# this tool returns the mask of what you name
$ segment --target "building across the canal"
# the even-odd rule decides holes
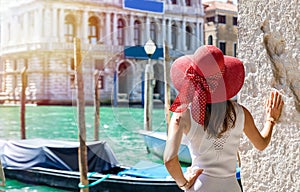
[[[237,19],[238,19],[237,12],[237,5],[233,4],[233,0],[227,0],[227,2],[212,1],[203,3],[205,12],[204,43],[210,45],[214,45],[218,47],[222,50],[224,54],[236,57],[237,55],[237,36],[238,32]]]
[[[6,9],[2,12],[1,29],[0,95],[2,100],[6,102],[16,102],[20,100],[22,82],[21,77],[21,71],[27,67],[27,84],[26,93],[27,101],[39,104],[71,104],[75,99],[75,86],[73,42],[73,37],[79,37],[81,41],[83,72],[84,76],[85,98],[86,102],[93,102],[94,73],[101,72],[98,79],[100,83],[101,101],[108,103],[122,99],[131,102],[142,102],[144,72],[148,59],[143,52],[143,45],[150,38],[155,42],[158,48],[162,48],[164,40],[170,48],[171,61],[182,54],[192,54],[198,46],[203,45],[204,11],[201,0],[172,0],[156,1],[159,11],[155,5],[147,6],[140,6],[138,10],[126,5],[127,0],[55,0],[51,1],[37,0],[20,0],[18,1],[9,1]],[[154,98],[163,99],[164,90],[163,79],[163,58],[159,57],[150,61],[154,67],[154,75],[156,82],[154,89]],[[137,48],[133,55],[127,54],[126,49],[133,47]],[[140,0],[139,4],[148,3]]]

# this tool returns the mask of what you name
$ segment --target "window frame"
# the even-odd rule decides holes
[[[97,43],[99,40],[99,18],[95,16],[93,16],[89,18],[88,23],[88,35],[89,43],[92,44],[97,44]],[[94,38],[97,41],[93,41]]]
[[[186,26],[186,30],[185,32],[186,38],[185,38],[186,40],[185,45],[187,49],[187,50],[191,50],[192,48],[192,42],[193,30],[191,26]]]
[[[151,22],[150,25],[150,37],[153,41],[154,42],[158,41],[157,40],[157,26],[155,22]]]
[[[226,41],[219,41],[219,49],[222,51],[223,55],[226,55]],[[223,44],[224,46],[224,51],[223,48]]]
[[[213,22],[214,24],[215,20],[215,16],[210,16],[212,17],[207,17],[206,20],[208,22]]]
[[[176,24],[177,23],[173,23],[171,27],[171,41],[173,49],[178,49],[177,45],[178,43],[178,38],[177,40],[178,34],[178,28]]]
[[[237,57],[237,43],[235,41],[233,44],[233,56],[236,57]]]
[[[70,14],[69,14],[65,16],[64,31],[65,41],[68,42],[73,42],[74,37],[76,37],[76,21],[74,16]]]
[[[141,45],[141,22],[139,20],[135,20],[134,23],[134,41],[135,45]]]
[[[100,71],[102,71],[103,73],[104,69],[104,59],[95,59],[94,64],[94,69]],[[105,79],[103,74],[100,74],[98,77],[98,89],[102,89],[106,88],[103,86],[105,85],[104,83]]]
[[[71,89],[75,89],[76,87],[75,71],[75,60],[74,58],[70,58],[70,67],[71,73],[69,77],[70,79],[70,87]]]
[[[232,24],[233,26],[237,26],[238,24],[237,18],[238,20],[238,18],[234,16],[232,18]]]
[[[207,44],[209,45],[213,45],[213,36],[211,35],[208,36],[208,40]]]
[[[222,24],[226,24],[226,15],[218,15],[218,23]]]
[[[119,20],[118,18],[117,25],[117,39],[118,45],[125,45],[125,22],[121,17]]]
[[[191,0],[185,0],[186,6],[193,6],[191,4]]]

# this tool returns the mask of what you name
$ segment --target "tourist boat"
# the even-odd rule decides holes
[[[148,151],[149,152],[157,156],[162,159],[163,159],[163,155],[166,143],[167,136],[166,132],[162,132],[146,131],[143,130],[139,133],[143,136],[146,147]],[[183,163],[187,164],[191,164],[191,156],[187,145],[188,145],[186,140],[184,137],[183,139],[179,149],[178,156],[180,162]]]
[[[77,191],[81,188],[85,187],[80,182],[80,175],[78,161],[78,152],[79,142],[61,141],[41,139],[27,139],[29,140],[8,141],[0,140],[0,156],[6,177],[12,179],[18,180],[26,183],[42,185],[73,191]],[[124,192],[150,192],[157,191],[172,192],[181,191],[177,186],[175,182],[168,173],[164,165],[146,161],[142,161],[131,167],[120,166],[112,150],[106,142],[88,142],[87,148],[89,191]]]

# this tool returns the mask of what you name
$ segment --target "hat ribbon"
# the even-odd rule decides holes
[[[206,106],[208,98],[215,90],[217,88],[219,79],[222,78],[222,71],[214,75],[208,77],[204,77],[198,74],[191,65],[186,71],[185,75],[185,79],[186,79],[180,89],[178,94],[170,108],[170,111],[177,112],[183,112],[187,109],[189,104],[192,103],[191,113],[194,120],[199,124],[204,125],[205,116],[206,110]]]

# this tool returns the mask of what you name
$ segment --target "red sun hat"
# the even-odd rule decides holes
[[[176,98],[170,108],[171,111],[176,112],[181,112],[185,111],[190,103],[192,103],[192,115],[195,121],[203,125],[204,125],[204,121],[206,106],[207,103],[216,103],[228,100],[237,94],[243,86],[245,75],[243,63],[238,58],[223,55],[222,51],[213,45],[206,45],[198,48],[193,55],[188,55],[180,57],[173,62],[170,73],[173,84],[179,92]]]

